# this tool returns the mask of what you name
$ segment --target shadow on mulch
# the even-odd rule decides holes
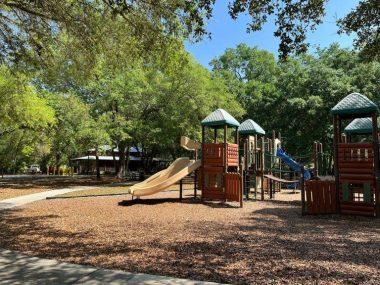
[[[52,228],[49,223],[59,223],[60,215],[43,215],[31,217],[23,217],[17,216],[18,209],[0,212],[0,247],[22,250],[26,249],[42,257],[74,260],[78,263],[132,271],[194,279],[239,284],[313,284],[317,281],[323,283],[361,284],[359,283],[378,284],[380,277],[374,273],[379,267],[378,253],[380,249],[378,234],[380,224],[378,220],[363,217],[311,216],[301,216],[299,208],[286,206],[271,207],[268,202],[268,207],[252,211],[246,215],[230,217],[226,215],[226,221],[189,220],[183,232],[184,236],[189,231],[194,239],[181,238],[167,242],[167,236],[156,236],[156,228],[149,228],[146,233],[152,241],[144,244],[128,239],[118,240],[95,237],[91,231],[73,232]],[[152,206],[164,203],[179,203],[179,199],[141,199],[138,203]],[[184,203],[199,204],[201,201],[185,197]],[[144,251],[144,261],[133,259]],[[373,269],[370,273],[361,269],[362,264]],[[132,228],[125,232],[126,236],[135,234]],[[90,258],[99,259],[95,265],[90,263]],[[119,260],[111,259],[119,254],[123,257]],[[173,232],[169,235],[176,236],[178,232]],[[142,223],[135,226],[142,227]],[[211,209],[209,214],[214,215]],[[359,237],[365,240],[355,239]]]
[[[144,205],[157,205],[166,203],[193,204],[201,204],[207,206],[211,208],[241,208],[238,206],[232,205],[228,203],[213,202],[209,202],[203,201],[203,202],[198,198],[190,197],[192,198],[184,198],[181,200],[178,198],[167,198],[155,199],[147,198],[149,199],[142,198],[130,200],[124,200],[118,203],[119,206],[123,206]],[[188,195],[186,196],[190,196],[192,195]]]
[[[282,200],[276,200],[276,198],[275,198],[271,200],[267,200],[268,203],[270,203],[278,205],[285,205],[300,206],[302,205],[301,201],[294,200],[290,201]]]

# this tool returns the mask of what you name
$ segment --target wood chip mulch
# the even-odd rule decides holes
[[[189,196],[181,203],[174,199],[179,195],[175,192],[161,193],[136,203],[129,201],[131,196],[53,200],[42,201],[31,204],[26,208],[0,213],[0,247],[23,251],[32,255],[107,268],[201,280],[240,284],[380,284],[380,219],[359,217],[309,216],[301,217],[299,203],[288,198],[281,200],[282,194],[276,194],[276,201],[246,202],[242,210],[233,204],[200,203],[189,198],[191,192],[185,192]]]

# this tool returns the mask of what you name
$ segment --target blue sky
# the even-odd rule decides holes
[[[226,48],[232,48],[241,43],[245,43],[251,46],[257,46],[262,49],[265,49],[277,54],[279,40],[272,35],[275,30],[275,26],[273,21],[268,22],[261,31],[253,33],[247,33],[246,28],[250,18],[248,15],[243,15],[234,22],[228,14],[228,0],[217,0],[214,9],[213,17],[208,22],[207,29],[211,34],[211,40],[205,37],[201,42],[195,43],[186,43],[186,48],[204,67],[209,67],[209,62],[214,58],[222,54]],[[307,40],[310,44],[310,50],[313,51],[318,46],[325,47],[334,42],[338,42],[343,47],[352,47],[352,43],[354,36],[342,35],[337,35],[336,19],[345,15],[357,5],[360,0],[330,0],[326,7],[326,15],[324,19],[324,23],[318,27],[316,31],[309,33]]]

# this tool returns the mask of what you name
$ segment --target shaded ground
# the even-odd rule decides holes
[[[35,175],[20,175],[18,176],[5,176],[4,178],[0,178],[0,200],[2,200],[19,196],[31,194],[45,191],[55,189],[68,188],[66,187],[76,186],[107,185],[111,183],[123,182],[113,177],[104,177],[100,180],[96,180],[95,176],[57,176]]]
[[[82,197],[101,196],[107,196],[118,195],[129,194],[129,185],[132,185],[137,182],[129,182],[124,184],[126,185],[120,186],[104,187],[85,190],[81,190],[55,196],[50,199],[72,198]],[[193,184],[183,184],[183,190],[189,189],[193,189]],[[178,191],[179,189],[179,185],[172,185],[168,191]]]
[[[307,283],[320,284],[380,284],[380,223],[377,219],[354,217],[327,217],[300,216],[300,205],[286,196],[288,201],[281,200],[278,194],[275,202],[247,202],[242,209],[233,204],[201,204],[188,197],[182,204],[177,201],[177,192],[165,192],[139,202],[129,200],[131,196],[50,200],[33,203],[25,209],[0,213],[0,247],[24,251],[44,257],[109,268],[202,280],[243,284],[303,284]]]
[[[37,188],[20,189],[16,188],[0,188],[0,201],[3,200],[20,196],[37,193],[42,192],[49,190],[49,189],[40,188],[36,187]]]

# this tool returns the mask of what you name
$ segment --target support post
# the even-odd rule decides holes
[[[194,199],[198,198],[197,197],[197,180],[198,176],[197,178],[198,171],[196,171],[198,170],[194,171]]]
[[[217,128],[215,128],[214,131],[214,143],[218,142],[217,141]]]
[[[244,151],[245,155],[244,160],[244,167],[242,167],[241,176],[242,174],[243,180],[243,189],[245,189],[246,199],[249,200],[250,185],[249,174],[249,138],[248,136],[245,140],[244,147],[245,150]]]
[[[183,179],[181,179],[180,182],[179,200],[182,202],[183,196]]]
[[[279,178],[282,179],[282,160],[280,159],[278,159],[279,165],[279,170],[280,170],[279,174]],[[282,137],[280,131],[278,134],[278,138],[280,142],[280,147],[282,147]],[[281,193],[282,188],[282,184],[283,183],[279,182],[279,189]]]
[[[263,202],[264,198],[264,174],[265,154],[265,139],[263,136],[261,139],[261,175],[261,199]]]
[[[245,187],[244,183],[243,174],[244,173],[242,167],[240,170],[241,187],[240,196],[240,206],[242,209],[243,205],[243,191],[245,190],[243,190]]]
[[[254,143],[253,158],[254,167],[254,171],[257,171],[258,170],[257,163],[257,156],[256,158],[257,153],[257,149],[258,143],[257,144],[258,137],[256,134],[254,138]]]
[[[272,179],[269,179],[269,185],[270,199],[274,198],[273,197],[273,184]]]
[[[318,175],[318,166],[319,168],[318,163],[318,142],[316,141],[314,141],[313,146],[313,151],[314,167],[314,176],[317,177]]]
[[[304,215],[306,214],[305,207],[306,206],[305,199],[305,188],[304,173],[304,169],[305,171],[303,164],[301,167],[301,177],[300,181],[301,187],[300,186],[301,194],[302,210],[302,215]]]
[[[224,186],[224,201],[226,201],[226,190],[227,192],[226,185],[227,185],[226,176],[228,168],[228,153],[227,136],[227,125],[225,125],[224,128],[224,172],[223,176]]]
[[[376,113],[372,115],[372,127],[373,145],[374,157],[375,177],[375,212],[376,218],[380,218],[380,185],[379,160],[379,146],[378,135],[378,131],[377,120],[378,116]]]
[[[201,183],[201,188],[202,194],[201,198],[203,201],[203,194],[205,190],[205,173],[204,166],[205,148],[205,126],[202,126],[202,152],[201,169],[200,175]]]
[[[339,141],[340,135],[339,127],[340,123],[340,118],[336,115],[334,115],[333,123],[334,131],[334,136],[333,140],[334,148],[334,169],[336,192],[336,205],[337,213],[340,214],[340,194],[339,175],[338,154]]]

